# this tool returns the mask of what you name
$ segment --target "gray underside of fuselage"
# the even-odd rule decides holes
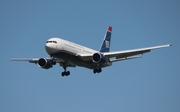
[[[102,64],[98,64],[94,63],[92,60],[85,61],[80,58],[80,57],[67,53],[62,52],[58,52],[58,53],[51,55],[54,56],[63,60],[66,62],[72,63],[73,64],[77,66],[89,68],[87,69],[93,69],[106,67],[108,65]]]

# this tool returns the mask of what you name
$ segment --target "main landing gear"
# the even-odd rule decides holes
[[[96,68],[98,69],[94,69],[93,71],[94,75],[95,73],[99,73],[103,71],[102,70],[101,68]]]
[[[70,75],[70,71],[64,71],[64,73],[63,71],[61,75],[64,76],[69,76]]]
[[[67,67],[65,66],[63,66],[64,70],[65,71],[60,74],[63,76],[69,76],[70,75],[70,71],[66,71]]]

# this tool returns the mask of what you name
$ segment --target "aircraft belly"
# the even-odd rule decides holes
[[[74,64],[81,67],[85,67],[90,69],[94,69],[97,68],[97,64],[95,63],[91,60],[85,61],[78,57],[78,56],[68,53],[63,52],[59,52],[55,54],[54,55],[54,56],[61,59]],[[105,64],[101,64],[99,65],[101,69],[102,68],[108,66],[112,65],[110,64],[112,63],[108,64],[107,63]]]

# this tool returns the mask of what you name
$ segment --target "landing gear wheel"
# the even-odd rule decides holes
[[[65,72],[67,73],[66,76],[70,75],[70,71]]]
[[[64,71],[64,73],[63,71],[61,75],[64,76],[69,76],[70,75],[70,71],[66,71],[67,68],[66,63],[62,63],[62,64]]]
[[[98,68],[98,73],[102,72],[102,71],[101,67],[99,70]]]
[[[64,71],[64,73],[63,71],[61,75],[64,76],[69,76],[70,75],[70,71],[65,72],[67,71]]]
[[[96,69],[93,70],[94,75],[95,73],[99,73],[102,72],[102,69],[100,68]]]
[[[61,73],[62,77],[65,76],[65,72],[63,72]]]
[[[93,71],[94,75],[96,73],[96,69],[94,69]]]

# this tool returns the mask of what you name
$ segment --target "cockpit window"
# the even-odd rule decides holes
[[[45,43],[57,43],[57,41],[48,41]]]

